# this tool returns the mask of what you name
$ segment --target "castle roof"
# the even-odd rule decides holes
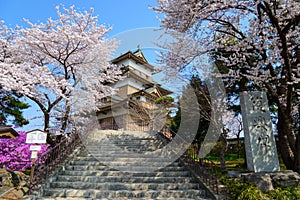
[[[0,126],[0,138],[11,138],[16,139],[17,136],[19,136],[18,132],[14,130],[11,126]]]
[[[135,61],[137,63],[141,64],[146,67],[152,72],[156,71],[155,70],[154,66],[148,63],[148,62],[141,51],[139,50],[134,52],[129,51],[124,54],[123,54],[116,58],[111,61],[114,64],[116,64],[126,59],[131,59]]]

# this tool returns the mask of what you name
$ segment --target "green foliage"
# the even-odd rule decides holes
[[[0,94],[0,124],[4,124],[8,123],[8,119],[9,117],[13,117],[12,123],[19,126],[25,125],[29,123],[29,121],[23,117],[23,111],[21,111],[30,107],[28,103],[23,102],[19,100],[19,97],[13,94],[8,93],[2,94],[4,93]]]
[[[220,141],[216,143],[216,144],[210,152],[210,154],[208,155],[219,157],[222,146],[222,144]]]
[[[176,132],[178,131],[181,121],[181,110],[180,105],[179,103],[178,109],[176,113],[176,114],[169,123],[168,126],[169,124],[170,128]]]
[[[159,97],[155,102],[157,104],[171,105],[174,101],[174,98],[170,96],[161,96],[163,97]]]
[[[268,195],[271,199],[276,200],[296,200],[300,199],[300,188],[290,187],[286,188],[277,188],[274,190],[268,193]]]
[[[249,186],[248,184],[244,183],[243,183],[238,179],[229,178],[226,176],[224,176],[219,179],[226,187],[230,198],[230,199],[234,199],[234,200],[238,199],[238,198],[244,190],[246,190]]]
[[[229,154],[225,154],[225,160],[228,161],[238,161],[241,159],[239,159],[237,154],[235,153],[231,153]],[[215,161],[219,160],[219,158],[218,154],[216,155],[209,154],[206,158],[210,159],[211,160]]]
[[[190,81],[190,85],[194,90],[197,97],[197,99],[199,106],[200,118],[196,137],[194,142],[201,143],[204,139],[206,135],[210,123],[211,109],[210,95],[206,84],[205,81],[201,80],[201,78],[195,75],[193,75]]]
[[[195,138],[194,143],[196,143],[200,144],[203,140],[205,138],[210,122],[209,124],[210,117],[211,107],[209,92],[207,86],[203,80],[201,80],[201,78],[196,75],[192,75],[190,78],[190,82],[189,84],[193,89],[195,92],[199,106],[200,116],[198,128],[196,137]],[[178,131],[181,121],[181,107],[179,102],[178,106],[178,110],[176,114],[168,124],[171,128],[173,130],[176,132]],[[170,101],[174,99],[168,98],[167,96],[163,98],[165,99],[159,98],[156,102],[156,103],[167,102],[172,102]]]
[[[249,185],[249,187],[248,187],[242,191],[238,197],[237,196],[237,200],[261,200],[268,199],[264,194],[264,193],[259,190],[254,186],[253,185]]]
[[[163,96],[156,99],[155,104],[161,105],[160,106],[161,108],[165,108],[167,113],[170,114],[171,113],[170,108],[175,107],[176,107],[174,102],[174,98],[170,96]],[[177,107],[179,107],[177,112],[176,112],[175,116],[171,117],[170,116],[169,114],[168,119],[169,118],[167,122],[166,121],[166,125],[170,127],[173,131],[177,132],[179,128],[181,119],[181,113],[180,106]]]
[[[228,199],[237,200],[262,200],[266,199],[271,200],[296,200],[300,199],[300,188],[296,187],[289,187],[285,188],[279,187],[274,190],[267,193],[264,193],[256,188],[254,185],[247,183],[242,182],[240,179],[234,178],[230,178],[226,176],[222,176],[219,180],[226,186],[228,193]]]

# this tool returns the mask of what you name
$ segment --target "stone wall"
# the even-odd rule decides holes
[[[21,172],[5,170],[6,169],[0,169],[0,199],[7,198],[8,195],[10,197],[8,198],[16,197],[12,199],[22,199],[22,198],[26,192],[27,194],[29,187],[29,176],[28,176]]]
[[[291,170],[282,170],[284,171],[265,173],[266,172],[254,173],[247,173],[241,174],[241,178],[246,182],[252,183],[256,185],[256,188],[264,192],[267,192],[272,190],[277,187],[286,187],[295,186],[293,187],[299,186],[300,180],[300,176],[298,173],[294,172]]]

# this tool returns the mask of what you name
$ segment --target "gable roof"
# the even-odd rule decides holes
[[[16,139],[17,136],[19,136],[18,132],[14,130],[11,126],[0,126],[0,138],[11,138]]]
[[[151,84],[150,88],[149,85],[144,89],[138,91],[130,95],[134,96],[147,94],[153,96],[153,95],[157,97],[160,97],[168,95],[174,93],[170,91],[161,87],[157,84],[155,84],[157,85]]]
[[[159,85],[154,85],[153,87],[149,88],[148,88],[145,90],[149,93],[156,93],[160,96],[164,96],[174,93],[164,88]]]
[[[148,63],[148,62],[144,55],[139,47],[138,48],[137,50],[132,53],[137,56],[143,60]]]
[[[134,53],[130,51],[129,51],[124,54],[123,54],[116,58],[111,61],[114,64],[116,64],[126,59],[131,59],[135,61],[137,63],[141,64],[149,69],[153,72],[155,71],[154,65],[153,67],[150,63],[149,65],[148,61],[145,58],[143,54],[142,53],[141,51],[140,53],[136,52],[137,53],[139,53],[137,55]]]

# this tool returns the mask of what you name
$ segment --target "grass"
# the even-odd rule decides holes
[[[226,166],[228,171],[243,171],[247,170],[246,163],[244,158],[238,158],[238,156],[239,155],[231,153],[233,154],[226,154],[225,156]],[[213,161],[216,165],[219,170],[220,163],[219,158],[218,156],[214,156],[210,155],[206,157],[206,158]]]
[[[236,153],[231,153],[225,155],[226,166],[228,171],[246,171],[247,169],[247,167],[246,162],[244,157],[242,157],[238,158],[238,154]],[[209,155],[205,158],[212,161],[217,165],[218,169],[220,165],[219,156]],[[286,170],[286,167],[283,162],[282,159],[279,158],[280,169],[282,170]]]

